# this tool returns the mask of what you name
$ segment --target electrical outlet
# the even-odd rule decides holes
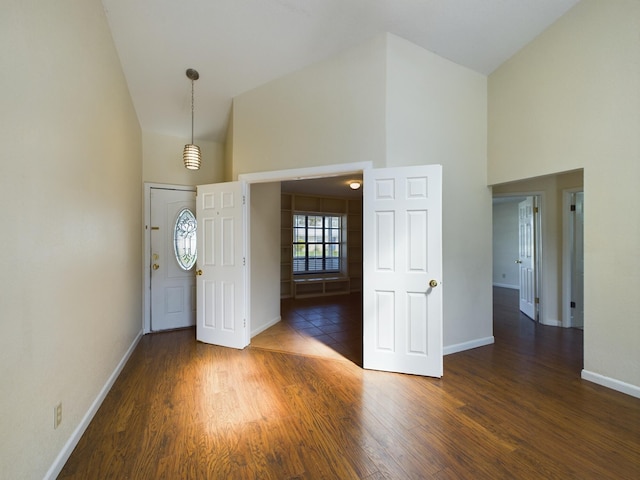
[[[58,403],[54,408],[54,429],[58,427],[61,423],[62,419],[62,403]]]

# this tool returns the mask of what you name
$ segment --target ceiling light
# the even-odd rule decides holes
[[[352,181],[349,183],[349,187],[353,190],[358,190],[361,186],[361,182],[359,181]]]
[[[188,169],[193,170],[197,170],[200,168],[201,160],[201,154],[199,146],[195,145],[193,140],[194,122],[194,81],[199,79],[199,73],[195,70],[190,68],[186,71],[186,75],[191,81],[191,143],[184,146],[183,155],[184,166]]]

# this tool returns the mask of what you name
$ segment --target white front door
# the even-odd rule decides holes
[[[534,201],[533,197],[527,197],[525,200],[519,203],[519,257],[516,261],[519,266],[519,306],[521,311],[526,315],[532,319],[536,320],[535,309],[536,288],[535,267],[535,243]]]
[[[164,189],[152,187],[150,191],[150,260],[149,264],[150,272],[151,298],[150,327],[151,331],[158,331],[191,326],[195,324],[195,283],[194,269],[185,270],[179,266],[174,249],[174,231],[177,217],[185,207],[195,214],[195,192],[191,191]]]
[[[248,339],[245,312],[245,239],[243,235],[244,209],[242,187],[240,181],[197,186],[196,218],[198,222],[197,305],[196,338],[201,342],[242,349],[249,343]]]
[[[438,377],[443,374],[442,320],[442,167],[438,165],[364,170],[363,205],[363,364],[363,368]]]

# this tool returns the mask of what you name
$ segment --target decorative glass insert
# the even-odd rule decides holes
[[[184,208],[179,213],[176,220],[174,231],[174,250],[177,262],[183,270],[190,270],[196,262],[197,256],[196,238],[197,222],[195,216],[188,208]]]

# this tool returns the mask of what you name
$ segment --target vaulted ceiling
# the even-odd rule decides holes
[[[102,0],[110,27],[142,130],[180,137],[190,136],[191,118],[191,83],[185,74],[186,68],[196,68],[201,78],[195,82],[195,140],[223,141],[233,97],[272,80],[345,50],[385,32],[390,32],[452,61],[483,74],[489,74],[571,8],[579,0]]]

